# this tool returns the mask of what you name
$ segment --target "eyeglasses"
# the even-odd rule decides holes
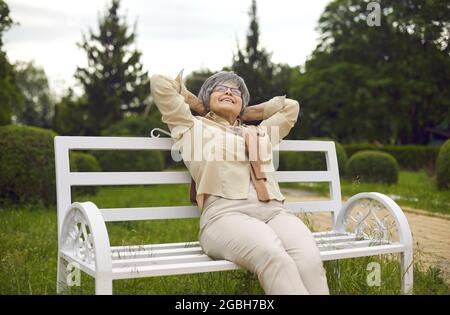
[[[231,93],[236,96],[241,97],[242,95],[242,94],[241,90],[237,88],[233,88],[223,85],[217,85],[213,90],[213,92],[220,92],[222,93],[227,92],[228,89],[230,89]]]

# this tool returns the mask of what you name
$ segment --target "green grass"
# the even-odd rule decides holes
[[[401,206],[407,206],[433,212],[450,214],[450,191],[438,191],[434,182],[434,178],[431,177],[423,170],[415,172],[411,171],[399,171],[399,182],[393,185],[369,183],[364,183],[357,181],[352,181],[341,179],[341,189],[342,195],[348,198],[360,192],[379,192],[390,196]],[[280,183],[280,187],[289,188],[297,188],[305,190],[317,192],[324,196],[329,197],[329,192],[328,183]]]
[[[56,209],[38,209],[31,207],[23,207],[16,209],[0,210],[0,223],[2,227],[0,234],[0,249],[2,253],[0,264],[0,294],[55,294],[57,244]],[[264,294],[255,275],[245,270],[231,271],[114,281],[114,294]],[[400,289],[400,273],[397,255],[389,255],[325,262],[330,290],[332,294],[398,294]],[[142,244],[194,241],[198,240],[198,219],[178,219],[132,222],[108,223],[107,226],[110,237],[111,245]],[[145,187],[102,187],[96,196],[75,198],[77,201],[90,200],[94,202],[100,207],[189,205],[187,184]],[[439,269],[433,268],[425,270],[417,261],[415,267],[415,294],[450,294],[450,289],[442,280]],[[366,270],[368,263],[373,261],[381,263],[381,287],[369,287],[366,282],[369,271]],[[81,287],[72,287],[71,294],[94,294],[94,280],[82,273]]]

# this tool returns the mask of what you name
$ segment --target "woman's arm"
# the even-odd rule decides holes
[[[182,83],[180,73],[175,80],[167,76],[157,74],[152,76],[150,80],[151,88],[151,93],[155,103],[162,116],[162,121],[167,124],[171,132],[172,138],[179,139],[184,132],[191,128],[194,124],[195,117],[192,114],[190,108],[197,112],[203,112],[200,108],[201,103],[197,102],[196,97],[188,92]]]
[[[206,113],[205,107],[204,107],[202,102],[199,100],[197,96],[196,96],[188,90],[184,84],[182,79],[182,75],[184,70],[182,70],[175,79],[176,84],[177,82],[178,91],[179,89],[181,95],[185,98],[185,102],[189,105],[191,109],[202,116],[204,116]]]
[[[264,114],[264,110],[266,103],[260,103],[260,104],[249,106],[246,109],[243,114],[242,120],[245,122],[246,121],[250,121],[263,120]]]
[[[273,145],[281,141],[284,137],[288,135],[291,129],[297,121],[300,108],[299,103],[295,100],[286,98],[285,96],[277,96],[266,102],[248,107],[243,114],[243,121],[263,120],[260,125],[267,131]]]

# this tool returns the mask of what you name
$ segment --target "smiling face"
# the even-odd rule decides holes
[[[235,83],[227,81],[217,86],[213,91],[210,96],[210,101],[209,106],[211,111],[220,116],[228,120],[232,125],[236,119],[239,115],[242,108],[243,102],[241,96],[235,95],[231,89],[238,89],[238,87]]]

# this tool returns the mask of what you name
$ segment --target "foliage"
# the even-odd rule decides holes
[[[435,162],[439,152],[439,146],[419,145],[397,145],[353,143],[354,144],[345,144],[343,145],[348,155],[351,156],[358,151],[367,150],[376,150],[388,153],[395,157],[398,163],[400,168],[404,169],[413,170],[425,169],[430,171],[430,173],[434,173],[435,166]]]
[[[55,204],[55,181],[54,148],[53,140],[56,134],[52,131],[35,127],[11,125],[0,127],[0,205],[32,203],[37,205],[42,204],[46,206]]]
[[[358,152],[351,156],[346,165],[346,179],[356,179],[365,182],[380,182],[390,184],[397,183],[399,170],[397,162],[393,156],[387,153],[373,150],[367,150]]]
[[[79,152],[71,152],[69,158],[70,156],[70,168],[71,172],[100,172],[101,168],[98,162],[94,156],[90,154]],[[76,189],[73,190],[75,196],[82,195],[95,195],[98,190],[98,186],[86,186],[84,187],[72,187]]]
[[[147,150],[136,151],[134,150],[116,151],[106,150],[98,150],[93,152],[104,171],[161,171],[164,167],[164,156],[161,151]],[[156,114],[149,117],[128,117],[104,130],[101,135],[104,136],[130,136],[149,137],[151,129],[156,128],[160,128],[165,129],[164,125]]]
[[[306,138],[312,136],[328,136],[346,143],[367,141],[394,144],[426,144],[430,139],[426,131],[426,127],[437,127],[448,128],[450,113],[450,64],[448,38],[450,23],[450,3],[444,0],[428,1],[402,1],[388,0],[381,3],[382,7],[379,26],[368,26],[367,19],[372,12],[366,8],[370,0],[333,0],[326,8],[319,21],[320,40],[310,59],[301,70],[294,73],[291,79],[289,94],[295,98],[300,99],[305,117],[299,125],[295,126],[295,132]]]
[[[291,68],[285,64],[275,64],[271,62],[271,53],[268,53],[265,49],[260,47],[259,38],[260,33],[257,18],[256,0],[253,0],[249,13],[250,23],[245,50],[241,50],[238,44],[237,53],[233,55],[233,62],[230,69],[234,71],[244,79],[249,90],[251,98],[249,106],[255,105],[266,101],[277,95],[282,95],[287,94],[287,88],[291,73]],[[227,67],[223,70],[230,70]]]
[[[57,225],[56,211],[22,208],[0,212],[0,222],[3,222],[3,228],[0,232],[0,250],[2,254],[2,264],[0,264],[0,294],[56,294]],[[114,282],[114,294],[201,294],[264,294],[260,286],[256,275],[249,276],[245,270],[230,271],[122,280]],[[378,256],[366,257],[324,262],[331,294],[398,294],[400,289],[400,278],[399,261],[397,255]],[[149,244],[194,241],[198,240],[198,219],[186,219],[172,220],[171,219],[128,222],[111,222],[107,224],[111,245]],[[189,187],[185,185],[159,185],[150,187],[102,187],[97,195],[90,199],[101,208],[165,206],[189,204]],[[443,279],[443,274],[436,268],[425,268],[414,256],[414,294],[450,294],[450,289]],[[368,275],[367,266],[369,262],[380,262],[382,276],[382,286],[369,287],[366,280]],[[94,280],[82,272],[81,287],[73,287],[70,294],[94,294]]]
[[[441,147],[436,162],[436,175],[437,187],[442,190],[450,190],[450,140],[447,140]]]
[[[14,109],[22,106],[23,99],[15,80],[15,75],[13,66],[9,62],[6,54],[3,50],[3,42],[2,37],[4,32],[10,28],[13,24],[13,22],[9,14],[10,12],[8,5],[4,0],[0,0],[0,126],[10,124]]]
[[[280,152],[280,170],[284,170],[319,171],[325,171],[327,170],[325,154],[322,152]],[[330,138],[312,138],[307,140],[329,141],[333,141],[335,144],[337,158],[338,162],[339,172],[341,176],[345,175],[345,170],[346,164],[348,159],[347,154],[344,148],[341,144],[334,140]]]
[[[18,123],[45,128],[50,128],[54,110],[54,102],[50,92],[48,80],[46,75],[44,69],[36,65],[32,62],[18,62],[15,66],[17,84],[20,89],[24,99],[24,106],[21,108],[15,107],[15,119]]]
[[[99,18],[99,30],[95,34],[91,29],[88,37],[84,36],[82,42],[78,45],[87,53],[88,65],[84,68],[78,67],[75,76],[81,84],[85,93],[86,101],[82,106],[86,113],[86,128],[85,133],[89,135],[97,135],[105,128],[131,114],[143,113],[149,100],[150,92],[148,73],[143,70],[143,66],[140,60],[142,53],[135,48],[130,47],[136,40],[136,30],[129,31],[125,18],[119,15],[120,0],[113,0],[105,15]]]
[[[56,131],[59,134],[65,136],[82,136],[87,135],[89,128],[88,126],[89,120],[84,107],[86,100],[85,96],[77,97],[74,93],[73,89],[69,88],[61,99],[56,103],[52,123],[52,129]]]

